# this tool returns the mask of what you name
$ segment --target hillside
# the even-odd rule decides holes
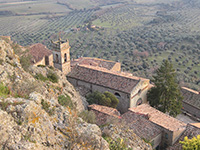
[[[0,149],[8,149],[45,150],[54,149],[59,150],[63,149],[72,150],[83,150],[87,149],[104,150],[109,150],[109,146],[102,136],[103,131],[98,126],[94,124],[87,123],[78,117],[79,112],[84,111],[84,102],[71,84],[66,79],[65,75],[55,68],[42,66],[38,67],[24,65],[29,63],[25,61],[28,56],[26,56],[26,48],[21,46],[17,46],[7,37],[0,37],[0,130],[0,136],[4,138],[0,138]],[[129,139],[128,142],[132,144],[129,147],[136,149],[141,149],[152,150],[151,146],[146,143],[132,132],[131,132],[126,136],[121,136],[121,133],[126,133],[126,129],[115,135],[122,139]],[[15,54],[15,53],[22,54],[19,56]],[[117,129],[119,127],[115,127],[116,131]]]

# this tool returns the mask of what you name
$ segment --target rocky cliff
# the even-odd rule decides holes
[[[57,69],[49,67],[38,67],[30,66],[26,72],[20,62],[19,56],[16,55],[13,49],[13,43],[9,40],[0,38],[0,138],[0,149],[4,149],[6,150],[11,149],[15,150],[20,149],[24,150],[53,149],[57,150],[62,149],[77,150],[84,149],[107,150],[109,149],[109,144],[102,137],[102,130],[96,125],[87,123],[78,117],[78,113],[85,109],[84,108],[83,101],[72,85],[67,81],[65,75]],[[129,142],[131,149],[137,148],[146,149],[151,149],[151,146],[148,145],[142,140],[137,137],[137,141],[133,142]],[[70,99],[73,106],[73,108],[60,103],[58,100],[61,95]],[[48,79],[48,74],[50,73],[56,76],[58,80],[55,83]],[[114,137],[124,132],[120,130],[120,133],[115,133]],[[113,132],[108,127],[109,132]],[[122,135],[126,137],[126,134]],[[129,139],[130,141],[135,139]]]

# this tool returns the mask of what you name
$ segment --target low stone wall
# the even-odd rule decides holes
[[[183,108],[182,109],[188,113],[195,117],[200,118],[200,109],[194,106],[193,106],[190,104],[183,101],[182,104]]]

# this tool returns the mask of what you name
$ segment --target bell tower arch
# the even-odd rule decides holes
[[[67,41],[61,40],[61,38],[59,38],[58,41],[51,41],[51,47],[53,55],[53,57],[54,67],[57,68],[66,74],[67,74],[71,71],[70,62],[70,49],[69,42],[70,41],[66,40]]]

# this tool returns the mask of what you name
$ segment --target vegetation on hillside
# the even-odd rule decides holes
[[[54,72],[50,71],[47,73],[47,77],[46,77],[42,74],[40,73],[35,75],[35,78],[42,81],[48,81],[48,80],[54,83],[57,83],[58,81],[58,75]]]
[[[81,112],[77,115],[85,121],[89,123],[95,124],[96,122],[96,116],[94,112],[86,110],[85,110]]]
[[[119,102],[119,100],[111,93],[107,91],[103,93],[101,93],[97,91],[94,92],[86,96],[87,100],[89,104],[97,104],[106,106],[116,108]]]
[[[71,108],[71,109],[75,108],[75,106],[71,99],[69,95],[65,94],[66,95],[60,95],[58,98],[58,103],[63,106]]]
[[[131,150],[131,148],[127,148],[127,144],[126,143],[123,139],[119,138],[118,138],[114,140],[111,138],[106,136],[106,137],[103,138],[108,142],[110,150]]]
[[[0,83],[0,97],[7,97],[10,93],[10,91],[7,86],[5,86],[1,81]]]
[[[164,60],[160,68],[156,70],[156,74],[153,78],[152,82],[154,83],[154,87],[151,88],[148,92],[148,93],[147,97],[150,104],[152,106],[161,111],[165,113],[166,111],[170,115],[175,117],[176,116],[180,113],[181,113],[182,104],[182,100],[183,98],[181,94],[179,86],[176,80],[176,73],[174,69],[173,68],[172,64],[169,63],[168,60]]]

